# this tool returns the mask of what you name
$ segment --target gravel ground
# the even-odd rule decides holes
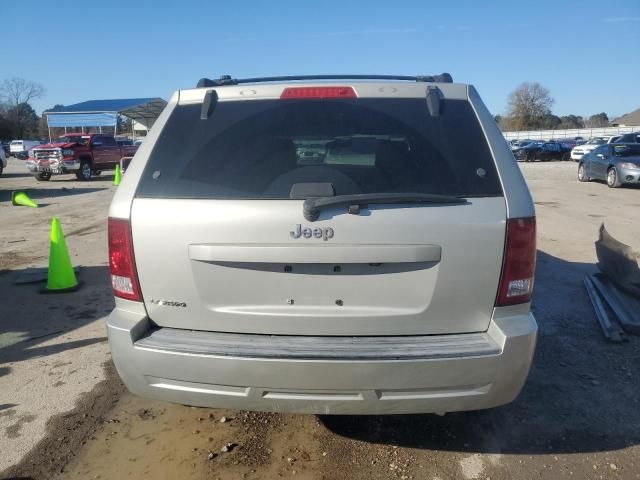
[[[42,192],[42,202],[51,202],[50,207],[25,213],[7,205],[5,189],[35,185],[30,177],[0,178],[0,213],[7,223],[0,235],[2,260],[10,262],[0,279],[5,291],[11,290],[11,321],[2,323],[2,341],[13,345],[0,346],[0,452],[11,452],[11,465],[47,432],[43,440],[5,475],[37,478],[102,479],[140,478],[233,479],[250,478],[403,479],[640,478],[640,340],[637,336],[622,344],[610,344],[603,339],[582,284],[584,274],[596,271],[594,244],[602,221],[613,236],[640,251],[640,188],[609,189],[601,183],[578,184],[574,162],[521,164],[535,198],[538,220],[538,266],[533,308],[540,327],[538,347],[530,377],[520,397],[510,405],[487,411],[449,414],[445,416],[425,415],[351,417],[269,414],[194,408],[151,401],[124,393],[111,368],[99,367],[109,358],[103,342],[77,346],[71,342],[103,337],[102,314],[109,307],[108,276],[104,270],[104,231],[67,239],[79,263],[97,269],[76,298],[61,296],[59,302],[78,310],[80,319],[65,325],[61,309],[48,311],[41,296],[35,301],[8,280],[29,263],[42,265],[46,260],[46,218],[58,212],[68,231],[103,222],[111,191],[110,182],[52,182],[47,189],[66,185],[106,189],[80,195],[48,197],[49,192]],[[56,340],[75,364],[99,373],[68,388],[63,400],[50,397],[73,378],[69,371],[61,371],[62,387],[50,387],[48,378],[60,352],[43,349],[35,355],[6,357],[15,347],[17,338],[43,311],[62,334],[30,341],[27,351]],[[49,401],[39,402],[25,394],[13,394],[27,389]],[[29,431],[24,429],[37,423],[43,427]],[[20,419],[24,415],[36,416],[38,420]],[[59,415],[76,403],[74,411]],[[82,316],[82,309],[97,310]],[[19,438],[8,434],[16,431],[22,432]],[[33,373],[17,375],[18,369]],[[26,242],[8,243],[24,238]]]

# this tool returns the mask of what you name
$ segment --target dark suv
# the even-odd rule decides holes
[[[640,132],[633,132],[631,133],[623,134],[620,138],[615,141],[614,143],[640,143]]]

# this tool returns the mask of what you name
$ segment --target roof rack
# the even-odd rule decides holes
[[[391,80],[420,82],[439,83],[453,83],[452,76],[448,73],[443,73],[439,75],[417,76],[374,75],[319,75],[285,76],[262,77],[239,79],[235,79],[228,75],[224,75],[215,80],[204,78],[200,79],[197,84],[197,88],[222,86],[243,84],[250,83],[275,82],[300,81],[321,80]]]

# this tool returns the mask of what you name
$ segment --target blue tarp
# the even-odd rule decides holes
[[[50,127],[112,127],[116,125],[117,113],[98,113],[88,114],[78,113],[76,114],[47,114],[49,128]]]

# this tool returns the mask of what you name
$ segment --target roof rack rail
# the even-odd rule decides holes
[[[319,75],[285,76],[262,77],[239,79],[235,79],[228,75],[224,75],[215,80],[204,78],[200,79],[197,84],[197,88],[222,86],[243,84],[248,83],[275,82],[300,81],[319,80],[392,80],[422,82],[437,83],[453,83],[452,76],[448,73],[443,73],[439,75],[417,76],[376,75]]]

